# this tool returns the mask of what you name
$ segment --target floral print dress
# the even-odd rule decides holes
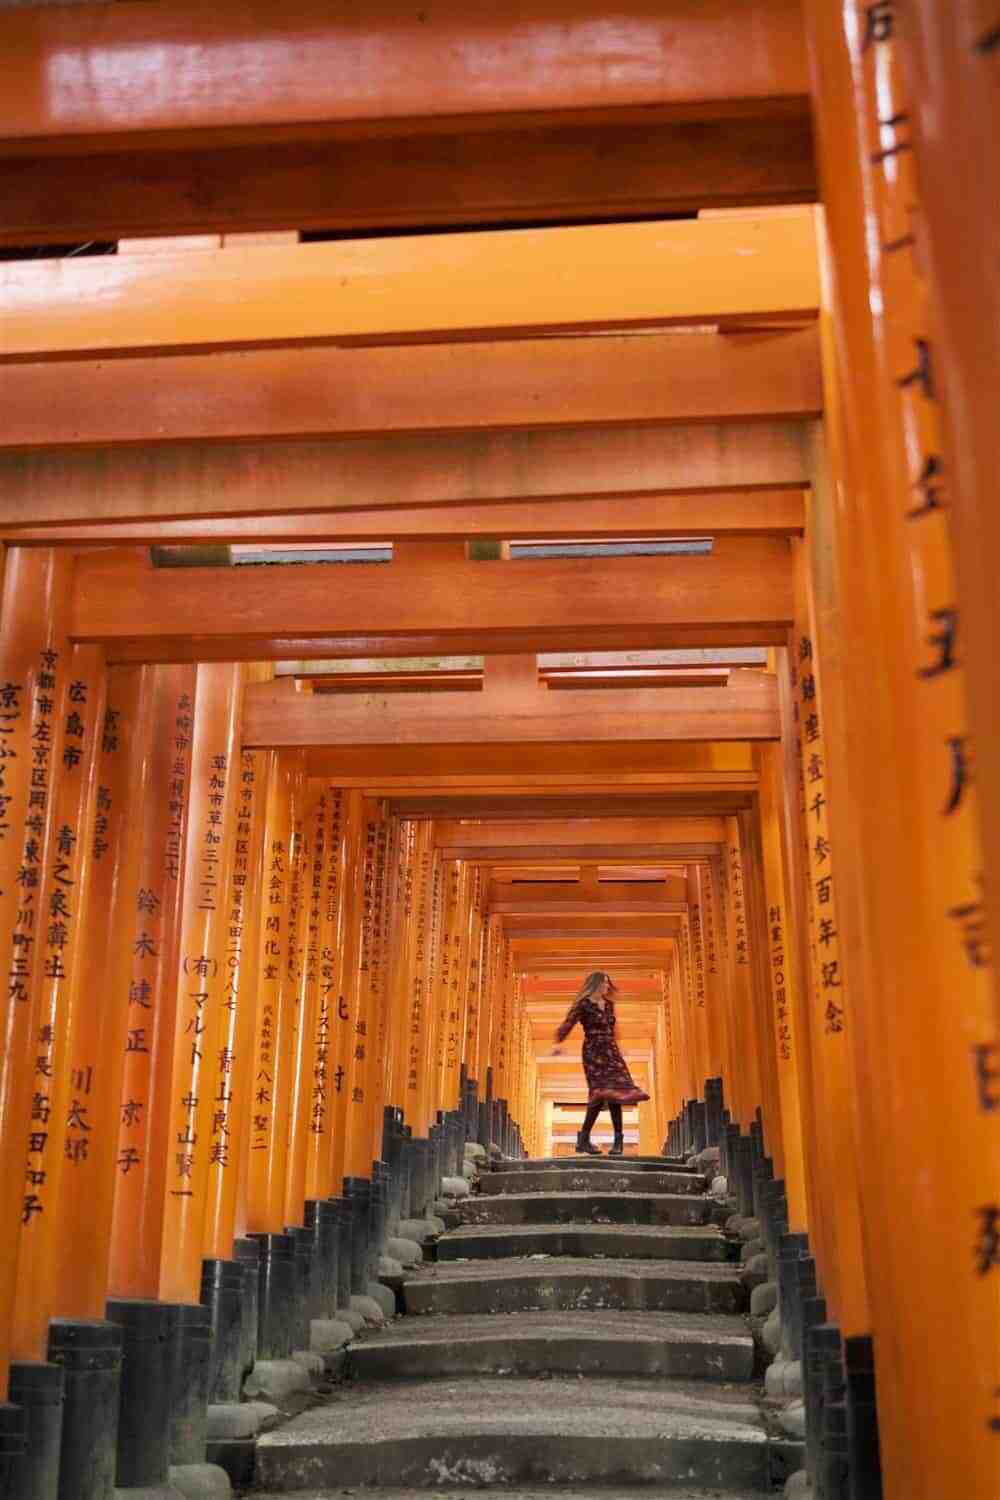
[[[562,1043],[578,1023],[583,1027],[585,1037],[582,1050],[582,1060],[589,1090],[589,1103],[608,1103],[631,1104],[648,1100],[650,1096],[638,1088],[631,1076],[615,1038],[616,1018],[613,1005],[600,1005],[588,997],[574,1003],[556,1034],[556,1042]]]

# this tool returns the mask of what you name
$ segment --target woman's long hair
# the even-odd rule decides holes
[[[615,987],[610,975],[604,971],[592,971],[586,978],[574,1004],[580,1004],[583,1000],[593,999],[606,981],[610,982],[614,991]]]

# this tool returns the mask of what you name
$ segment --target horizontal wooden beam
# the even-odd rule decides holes
[[[122,522],[64,522],[42,526],[8,527],[0,514],[0,537],[18,545],[52,546],[107,545],[347,544],[351,543],[490,538],[530,540],[753,536],[796,536],[804,533],[804,492],[793,488],[599,499],[545,500],[464,506],[437,506],[337,512],[321,515]]]
[[[675,936],[682,931],[682,916],[681,912],[667,913],[658,914],[619,913],[602,916],[598,913],[584,914],[510,914],[501,917],[502,930],[511,938],[574,938],[578,936],[593,938],[605,937],[616,942],[622,937],[663,939]]]
[[[787,543],[772,538],[720,541],[710,555],[637,558],[411,564],[305,565],[296,567],[154,570],[139,559],[97,552],[77,558],[71,627],[74,640],[105,643],[110,660],[303,658],[308,656],[402,654],[420,639],[415,655],[429,654],[450,640],[457,651],[520,651],[782,643],[792,617],[792,584]],[[568,600],[573,600],[572,624],[566,625]]]
[[[33,532],[43,526],[137,522],[142,529],[137,541],[157,539],[146,527],[172,519],[214,521],[266,516],[320,528],[321,539],[345,512],[400,510],[411,511],[401,535],[440,535],[441,517],[431,518],[432,531],[421,534],[415,507],[518,506],[496,522],[499,535],[527,535],[524,524],[546,528],[540,501],[572,502],[561,515],[567,522],[577,501],[592,499],[615,503],[719,493],[793,490],[794,517],[801,517],[801,491],[809,485],[800,423],[760,422],[667,427],[613,427],[358,438],[348,443],[189,444],[87,451],[7,453],[0,456],[0,525],[7,536],[18,526]],[[681,518],[677,507],[664,511],[664,522]],[[362,540],[369,532],[359,529],[343,535]]]
[[[683,760],[708,762],[717,755],[748,755],[749,745],[728,743],[717,747],[688,743],[644,742],[634,745],[623,743],[508,746],[449,747],[445,746],[329,747],[305,751],[307,774],[345,785],[380,788],[380,796],[404,795],[413,787],[418,795],[438,791],[440,795],[464,795],[466,791],[508,791],[525,784],[543,798],[575,791],[614,796],[620,791],[628,796],[684,786],[674,779],[677,767]],[[733,788],[743,792],[746,783],[740,779]]]
[[[434,845],[449,852],[449,857],[490,860],[494,855],[521,858],[539,856],[554,844],[571,849],[584,859],[594,847],[615,849],[618,858],[634,856],[636,847],[666,849],[676,844],[717,844],[725,840],[724,819],[711,817],[625,818],[606,817],[589,819],[501,821],[434,820]]]
[[[522,697],[494,699],[489,694],[349,695],[318,695],[290,692],[287,684],[259,683],[247,688],[243,720],[243,744],[248,747],[307,748],[324,745],[525,743],[573,741],[579,743],[619,740],[626,731],[631,741],[669,738],[693,740],[775,740],[781,735],[775,677],[760,672],[734,671],[727,687],[660,690],[646,689],[550,693],[542,687]]]
[[[512,343],[409,346],[405,349],[313,347],[173,356],[0,365],[0,448],[104,447],[136,443],[359,436],[422,431],[562,427],[590,424],[651,424],[816,417],[823,406],[816,325],[797,330],[762,334],[677,333],[517,341]]]
[[[658,791],[629,795],[628,789],[609,789],[599,786],[568,795],[548,797],[534,789],[499,796],[430,794],[418,797],[390,794],[388,799],[393,812],[404,817],[464,816],[469,817],[579,816],[590,817],[607,807],[609,797],[613,797],[615,810],[620,813],[675,815],[708,813],[714,815],[731,814],[753,805],[753,791],[718,790],[713,788],[665,793]],[[590,741],[593,747],[609,741]]]
[[[156,235],[297,229],[349,232],[449,225],[503,224],[655,217],[709,208],[805,203],[817,197],[815,155],[805,95],[775,115],[624,123],[610,119],[544,126],[317,142],[277,140],[262,144],[90,154],[84,173],[75,155],[0,156],[0,245],[33,246]]]
[[[160,0],[155,6],[65,6],[0,11],[0,50],[8,72],[1,151],[29,154],[153,148],[408,133],[418,128],[464,132],[529,119],[547,123],[583,117],[685,118],[756,112],[782,114],[808,94],[802,21],[796,0],[768,0],[750,10],[739,0],[620,0],[610,15],[604,0],[532,0],[513,11],[484,11],[455,0],[436,0],[420,11],[404,0],[384,0],[360,9],[344,0],[286,0],[278,7],[247,7],[244,0]]]
[[[818,268],[812,215],[807,210],[770,217],[739,216],[660,222],[231,248],[37,261],[14,261],[0,265],[0,361],[332,343],[391,344],[464,338],[507,338],[559,332],[812,317],[819,305]]]

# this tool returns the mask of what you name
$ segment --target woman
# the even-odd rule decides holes
[[[582,1129],[578,1133],[576,1151],[580,1154],[601,1155],[600,1151],[590,1143],[590,1132],[604,1105],[608,1104],[614,1131],[614,1140],[609,1156],[623,1156],[623,1132],[622,1105],[647,1101],[650,1096],[635,1085],[615,1039],[616,1018],[613,998],[618,989],[606,972],[596,971],[588,975],[582,989],[556,1033],[554,1055],[561,1055],[561,1044],[579,1021],[585,1034],[582,1052],[582,1060],[589,1091],[588,1106]]]

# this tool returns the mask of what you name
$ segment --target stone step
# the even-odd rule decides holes
[[[446,1380],[379,1384],[343,1390],[322,1406],[261,1437],[257,1446],[257,1488],[294,1491],[328,1486],[336,1493],[355,1486],[408,1485],[419,1489],[530,1483],[599,1484],[626,1489],[636,1485],[682,1481],[688,1485],[766,1491],[770,1481],[769,1442],[750,1397],[744,1389],[661,1379],[554,1378],[548,1381],[483,1377],[469,1382]]]
[[[676,1313],[606,1311],[579,1311],[460,1317],[440,1315],[406,1319],[387,1330],[375,1332],[348,1351],[346,1372],[362,1380],[417,1379],[446,1376],[567,1374],[675,1377],[692,1380],[740,1382],[752,1378],[755,1345],[743,1319],[735,1316]]]
[[[460,1211],[464,1224],[560,1224],[577,1223],[703,1225],[710,1221],[712,1205],[708,1198],[682,1194],[648,1194],[591,1192],[558,1192],[482,1195],[461,1202]]]
[[[584,1261],[566,1256],[539,1260],[509,1260],[492,1263],[487,1277],[479,1266],[464,1264],[439,1264],[404,1282],[403,1297],[407,1313],[465,1315],[524,1312],[616,1309],[653,1312],[738,1313],[746,1306],[746,1292],[736,1266],[649,1260],[624,1260]]]
[[[515,1172],[529,1170],[566,1171],[581,1167],[593,1169],[621,1170],[624,1165],[628,1170],[698,1172],[697,1167],[679,1158],[640,1156],[627,1156],[619,1158],[612,1158],[605,1156],[572,1155],[567,1157],[549,1158],[511,1158],[495,1160],[489,1164],[488,1170],[499,1172]]]
[[[545,1193],[551,1191],[593,1193],[595,1186],[593,1170],[584,1168],[555,1174],[548,1168],[485,1174],[480,1179],[480,1194],[487,1196],[532,1193]],[[601,1174],[599,1189],[601,1193],[630,1193],[686,1195],[704,1193],[708,1185],[704,1176],[694,1173],[626,1169],[619,1166],[618,1170]]]
[[[606,1486],[580,1486],[575,1484],[570,1487],[560,1486],[502,1488],[475,1488],[475,1500],[614,1500]],[[714,1487],[710,1491],[701,1487],[694,1489],[685,1484],[680,1487],[643,1486],[641,1493],[642,1500],[763,1500],[764,1491],[728,1488],[723,1492]],[[428,1500],[427,1490],[387,1488],[379,1487],[365,1490],[365,1500]],[[290,1500],[293,1492],[296,1500],[331,1500],[330,1489],[317,1489],[271,1492],[269,1500]],[[450,1492],[450,1500],[464,1500],[467,1493],[464,1487],[461,1492]],[[768,1491],[769,1496],[774,1500],[773,1492]]]
[[[495,1260],[513,1257],[549,1255],[553,1256],[630,1258],[726,1262],[732,1258],[735,1248],[717,1226],[563,1225],[542,1224],[533,1226],[503,1225],[470,1225],[441,1236],[435,1248],[438,1263],[460,1260]]]

